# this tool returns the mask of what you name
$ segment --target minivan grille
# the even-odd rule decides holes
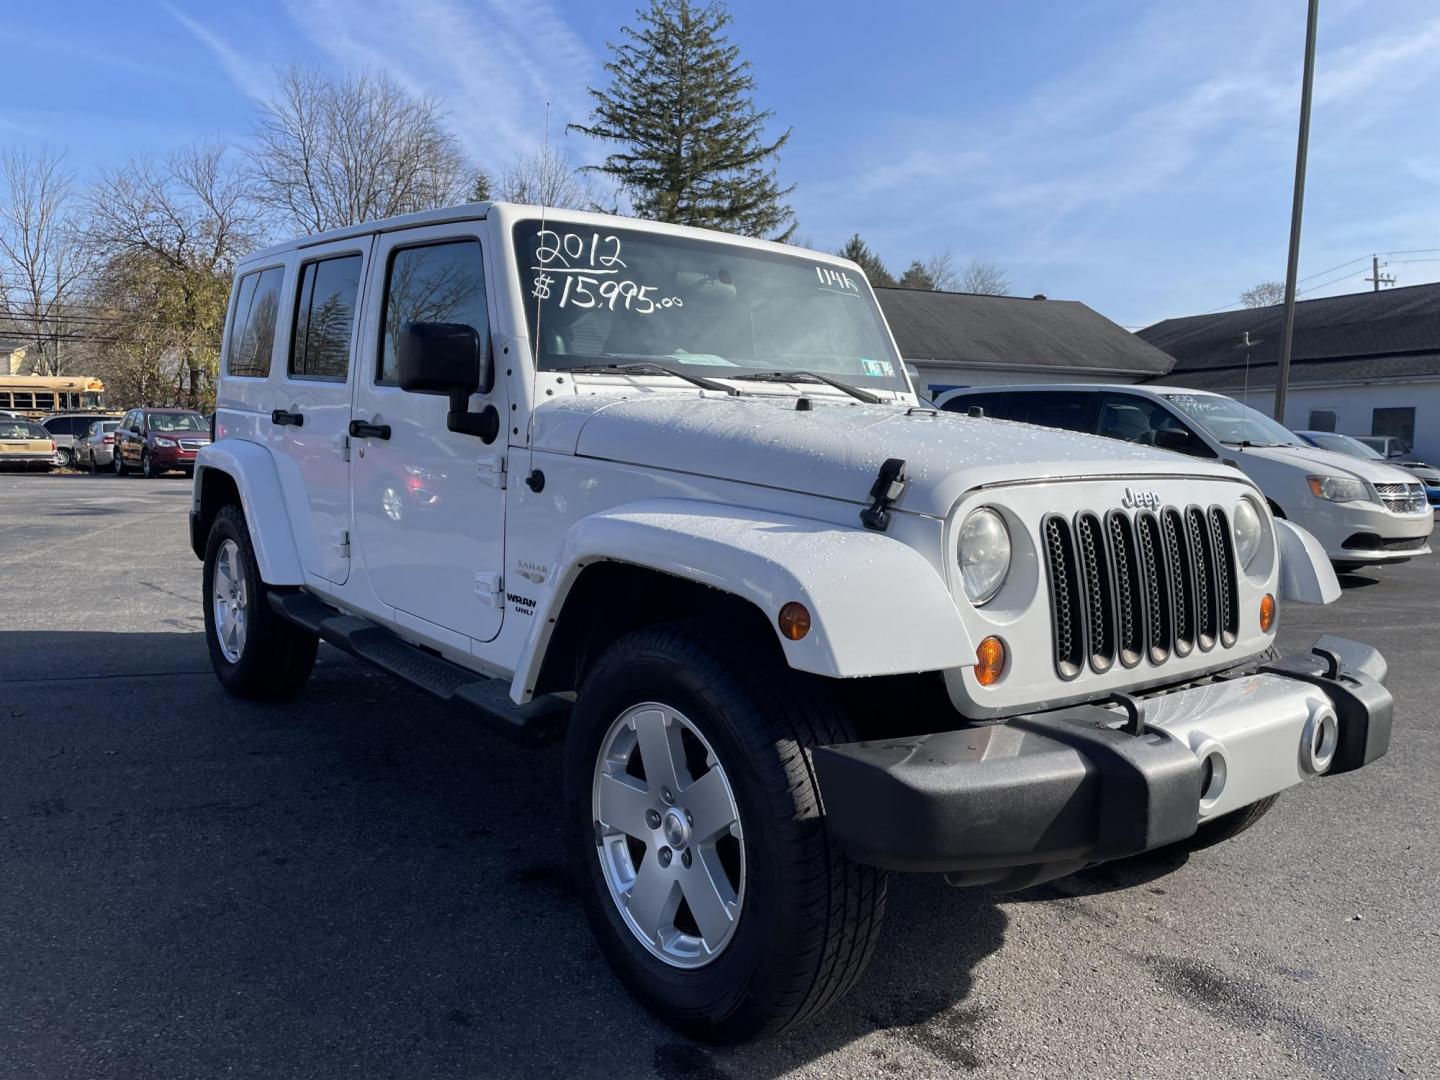
[[[1045,516],[1041,529],[1048,573],[1056,669],[1065,680],[1076,678],[1087,667],[1098,674],[1109,670],[1117,660],[1128,669],[1147,657],[1153,665],[1188,655],[1197,647],[1202,651],[1235,645],[1238,635],[1238,583],[1229,519],[1220,507],[1189,506],[1131,513],[1114,509],[1102,519],[1085,510],[1070,520],[1056,513]]]
[[[1418,512],[1427,508],[1428,504],[1423,483],[1378,483],[1374,485],[1384,507],[1392,512],[1403,513]]]

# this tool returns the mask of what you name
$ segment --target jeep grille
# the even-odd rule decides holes
[[[1206,509],[1195,505],[1132,513],[1115,509],[1102,518],[1085,510],[1068,519],[1056,513],[1045,516],[1041,530],[1050,591],[1055,667],[1063,679],[1076,679],[1086,667],[1098,674],[1109,670],[1117,661],[1129,669],[1148,659],[1155,666],[1198,649],[1204,652],[1234,646],[1238,635],[1238,586],[1230,526],[1225,512],[1217,505]]]

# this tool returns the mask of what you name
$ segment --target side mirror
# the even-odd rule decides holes
[[[1194,454],[1194,439],[1190,432],[1178,429],[1162,429],[1155,430],[1154,437],[1154,445],[1158,448],[1186,454]]]
[[[469,324],[411,322],[401,325],[396,346],[398,382],[406,392],[448,395],[447,426],[449,430],[479,437],[487,444],[495,439],[499,430],[499,414],[493,405],[487,405],[478,413],[469,412],[468,399],[473,393],[488,393],[493,387],[493,360],[476,330]]]

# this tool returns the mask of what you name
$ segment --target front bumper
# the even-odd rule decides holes
[[[1430,553],[1429,538],[1434,526],[1433,515],[1428,509],[1417,513],[1394,513],[1373,502],[1327,503],[1307,514],[1293,516],[1292,520],[1312,533],[1321,542],[1330,560],[1343,563],[1374,564],[1404,560]]]
[[[155,446],[150,449],[151,457],[156,466],[167,468],[190,468],[194,466],[198,450],[179,447],[165,447]]]
[[[1200,824],[1284,790],[1314,775],[1353,771],[1385,754],[1389,744],[1392,709],[1384,658],[1370,646],[1326,636],[1313,651],[1259,667],[1255,672],[1130,702],[1142,718],[1099,705],[1084,705],[931,735],[821,747],[813,752],[829,829],[852,859],[888,869],[946,873],[954,883],[1020,888],[1099,862],[1157,848],[1192,836]]]

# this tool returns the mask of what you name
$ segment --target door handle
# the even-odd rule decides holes
[[[352,420],[349,424],[348,432],[352,438],[365,438],[387,440],[391,438],[391,427],[387,424],[375,424],[358,420]]]
[[[273,424],[281,426],[303,426],[304,417],[302,412],[289,412],[284,410],[276,409],[271,412],[271,420]]]

